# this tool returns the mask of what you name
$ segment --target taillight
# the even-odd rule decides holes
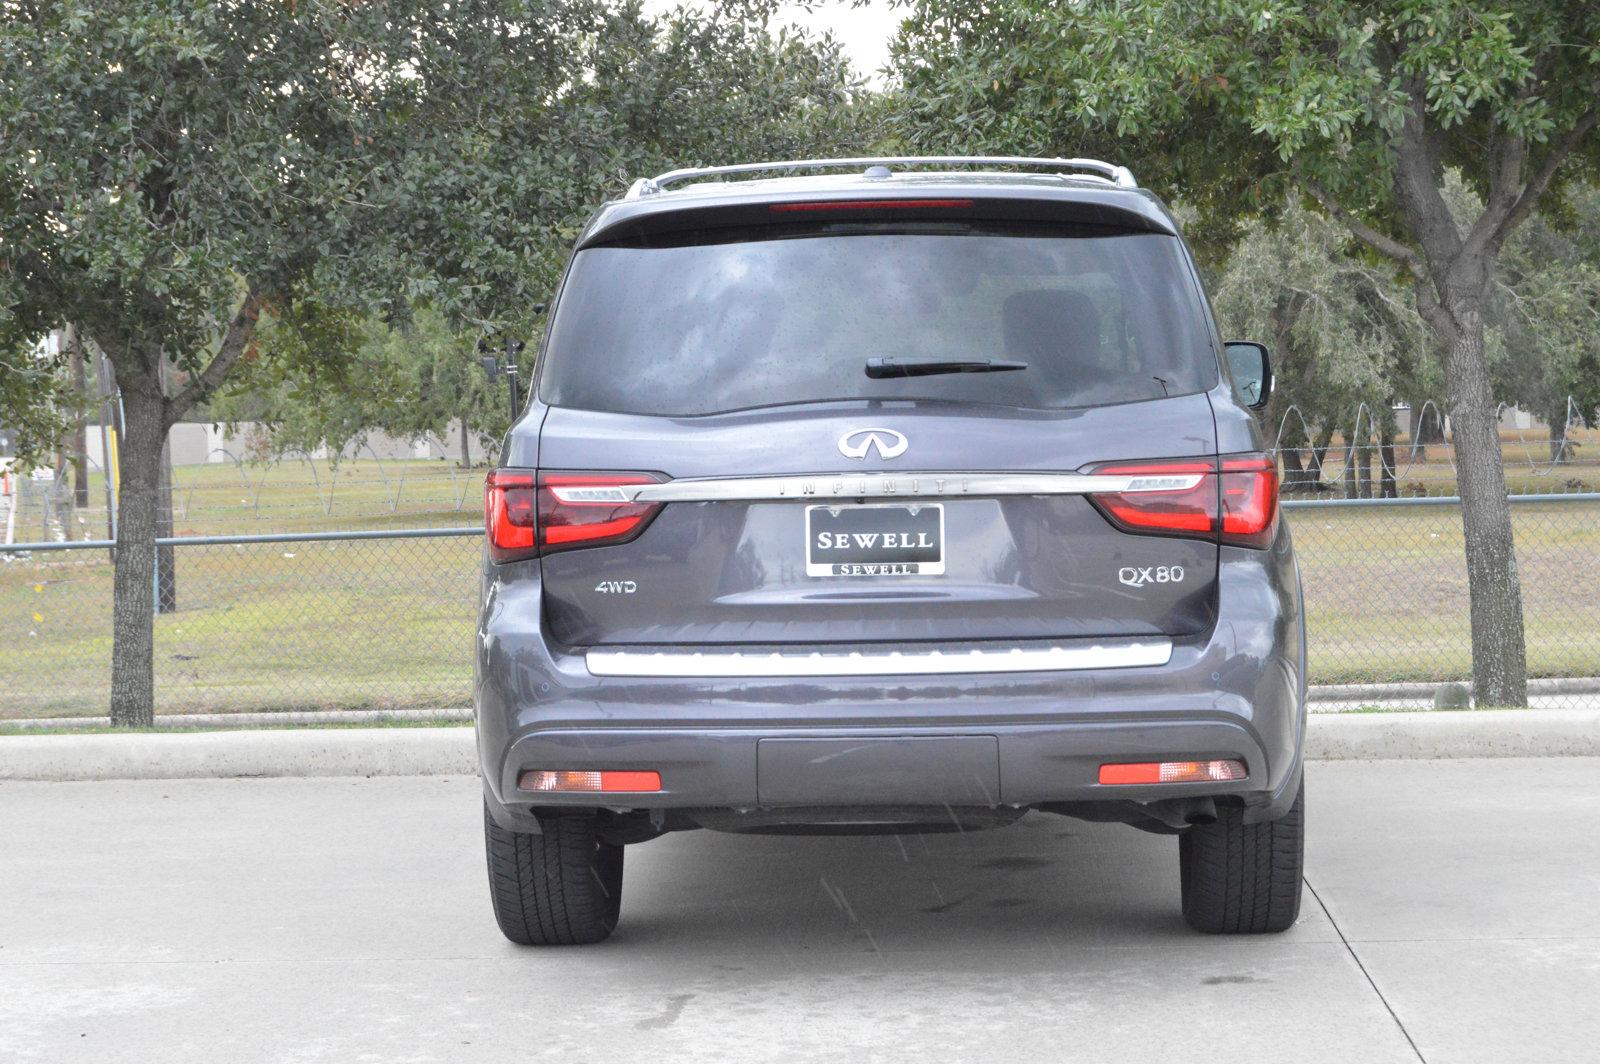
[[[1276,534],[1278,479],[1275,461],[1265,454],[1225,456],[1219,460],[1181,460],[1113,463],[1093,468],[1093,474],[1128,478],[1118,491],[1092,493],[1089,498],[1115,526],[1133,533],[1199,538],[1260,549],[1269,548]]]
[[[657,483],[660,479],[654,475],[637,473],[555,473],[541,471],[538,475],[538,512],[541,553],[627,541],[640,533],[660,508],[660,503],[634,502],[624,486]]]
[[[490,556],[494,561],[502,563],[535,556],[538,552],[536,533],[536,517],[537,511],[535,473],[503,469],[490,471],[486,480],[484,505],[486,534]]]
[[[1091,494],[1090,498],[1114,524],[1128,531],[1212,539],[1216,528],[1217,498],[1214,461],[1118,463],[1094,469],[1095,475],[1116,475],[1130,478],[1123,491]]]
[[[633,501],[627,486],[661,482],[653,474],[555,472],[501,469],[489,473],[485,490],[485,525],[490,555],[496,562],[507,562],[565,550],[627,541],[640,533],[662,504]]]
[[[1228,456],[1221,459],[1220,490],[1222,524],[1221,542],[1263,549],[1270,547],[1275,537],[1278,514],[1279,479],[1275,460],[1267,455]]]

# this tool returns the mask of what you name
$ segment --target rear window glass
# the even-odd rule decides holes
[[[1080,227],[1024,230],[933,223],[902,223],[891,229],[847,225],[680,234],[645,246],[596,246],[578,252],[560,298],[540,376],[540,395],[550,405],[653,415],[690,416],[773,405],[845,399],[929,399],[1052,409],[1119,403],[1202,391],[1214,382],[1215,371],[1202,310],[1175,237]],[[997,359],[1027,362],[1025,371],[875,379],[866,376],[866,361],[874,357],[952,360]]]

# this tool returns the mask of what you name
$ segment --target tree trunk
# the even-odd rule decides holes
[[[1380,496],[1385,499],[1398,497],[1395,473],[1395,446],[1396,432],[1392,420],[1383,426],[1380,432]]]
[[[162,398],[155,391],[123,389],[124,436],[121,447],[116,566],[114,572],[112,668],[110,716],[113,726],[147,726],[153,723],[153,570],[162,448],[166,434]]]
[[[1565,409],[1560,418],[1552,418],[1548,422],[1550,432],[1549,443],[1549,451],[1552,464],[1561,464],[1566,461],[1567,446]]]
[[[1283,491],[1290,494],[1305,490],[1304,485],[1306,478],[1305,469],[1300,447],[1286,446],[1280,452],[1284,472],[1283,479]]]
[[[1322,491],[1322,476],[1326,454],[1331,444],[1332,428],[1329,424],[1321,429],[1312,445],[1310,459],[1308,466],[1313,490]]]
[[[461,468],[467,470],[471,468],[471,461],[467,415],[463,412],[459,418],[459,431]]]
[[[80,509],[88,507],[89,497],[87,452],[86,412],[81,408],[76,415],[72,432],[70,452],[73,471],[74,505]],[[70,343],[69,360],[73,388],[80,402],[86,397],[86,376],[82,340],[76,327],[69,326]]]
[[[1414,445],[1426,446],[1445,442],[1443,427],[1441,419],[1433,407],[1413,406],[1410,417],[1412,441]]]
[[[1363,442],[1359,443],[1358,460],[1358,496],[1363,499],[1369,499],[1373,497],[1373,451],[1369,437],[1363,437]]]
[[[1302,426],[1296,425],[1284,432],[1279,444],[1278,455],[1282,461],[1283,473],[1281,490],[1286,493],[1294,493],[1307,490],[1305,483],[1307,477],[1305,467],[1306,450],[1309,444]]]
[[[1483,309],[1487,293],[1480,299],[1453,299],[1447,315],[1452,322],[1444,347],[1446,376],[1450,383],[1450,416],[1462,513],[1469,584],[1474,689],[1477,702],[1484,706],[1526,706],[1526,656],[1523,608],[1497,423],[1484,340]]]

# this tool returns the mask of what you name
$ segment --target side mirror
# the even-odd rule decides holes
[[[1225,344],[1227,366],[1234,385],[1249,407],[1254,410],[1264,409],[1271,397],[1273,386],[1273,377],[1268,349],[1262,344],[1249,341],[1230,341]]]

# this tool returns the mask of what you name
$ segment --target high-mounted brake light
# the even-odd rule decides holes
[[[485,526],[491,558],[502,563],[575,548],[624,542],[639,534],[660,508],[660,503],[635,502],[625,486],[660,482],[659,476],[643,473],[582,473],[503,469],[490,472],[485,487]]]
[[[1092,493],[1090,499],[1115,526],[1132,533],[1199,538],[1260,549],[1269,548],[1276,534],[1278,511],[1278,477],[1275,461],[1267,455],[1252,454],[1200,460],[1192,459],[1113,463],[1093,468],[1094,474],[1129,478],[1119,491]]]
[[[974,202],[969,199],[869,199],[865,200],[810,201],[772,204],[769,209],[777,213],[843,211],[953,209],[970,208]]]
[[[1246,768],[1241,761],[1230,759],[1150,763],[1101,764],[1097,781],[1103,785],[1133,785],[1196,782],[1228,782],[1247,778]]]

